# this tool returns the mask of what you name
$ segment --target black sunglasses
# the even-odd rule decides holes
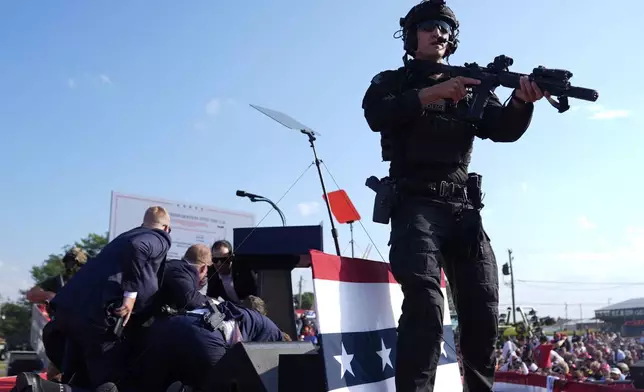
[[[440,20],[430,20],[419,23],[417,27],[418,29],[426,32],[430,32],[437,28],[441,34],[452,34],[452,28],[447,22]]]

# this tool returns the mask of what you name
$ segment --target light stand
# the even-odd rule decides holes
[[[355,258],[354,249],[354,237],[353,226],[354,222],[352,221],[349,222],[350,232],[350,237],[351,253],[351,257],[354,258]]]
[[[286,114],[270,109],[251,104],[250,106],[279,123],[286,127],[294,130],[298,130],[302,133],[308,136],[309,143],[313,151],[316,166],[318,173],[321,186],[323,192],[328,213],[331,225],[331,230],[337,255],[341,256],[338,236],[327,195],[326,188],[320,166],[321,162],[318,158],[315,146],[316,135],[320,135],[308,127],[300,123]]]

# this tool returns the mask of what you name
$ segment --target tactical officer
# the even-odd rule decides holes
[[[48,303],[56,294],[87,261],[87,255],[85,251],[77,247],[72,248],[66,252],[62,259],[64,269],[63,273],[44,280],[36,285],[26,293],[26,299],[33,303]]]
[[[489,139],[495,142],[513,142],[518,140],[528,128],[533,112],[533,103],[544,96],[537,86],[526,78],[521,79],[521,88],[514,90],[508,104],[503,105],[494,94],[486,104],[482,120],[475,122],[464,119],[472,97],[467,88],[481,83],[477,80],[461,77],[451,78],[426,72],[427,64],[442,62],[457,50],[459,24],[452,10],[441,0],[429,0],[416,5],[400,22],[405,52],[403,68],[381,72],[375,76],[363,99],[364,115],[371,129],[381,134],[383,160],[390,162],[390,177],[381,182],[380,192],[388,191],[392,196],[387,218],[391,217],[390,258],[391,269],[405,294],[399,323],[396,365],[396,391],[432,391],[440,354],[444,300],[442,295],[440,269],[444,269],[452,288],[461,331],[460,345],[464,363],[464,381],[469,391],[488,391],[493,381],[494,371],[493,349],[498,330],[498,282],[496,261],[487,235],[482,227],[480,213],[481,205],[480,176],[468,173],[474,138]]]
[[[84,250],[77,247],[73,247],[65,253],[62,259],[64,269],[63,273],[44,280],[36,285],[26,293],[27,300],[33,303],[43,303],[48,304],[54,298],[56,294],[87,261],[87,255]],[[64,335],[57,329],[55,322],[50,322],[44,327],[42,338],[48,349],[47,353],[49,360],[46,379],[60,381],[62,375],[54,363],[61,354],[64,349],[65,343]]]

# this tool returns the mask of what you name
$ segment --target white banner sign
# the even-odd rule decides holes
[[[242,227],[254,227],[255,221],[254,215],[242,212],[224,210],[212,207],[177,201],[171,201],[124,194],[112,192],[109,238],[110,241],[120,234],[133,228],[140,226],[146,209],[152,206],[161,206],[166,208],[171,216],[171,229],[172,246],[167,259],[177,259],[182,257],[188,247],[197,243],[212,245],[216,240],[225,239],[233,243],[233,228]]]

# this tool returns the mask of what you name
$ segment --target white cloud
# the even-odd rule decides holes
[[[70,89],[74,89],[76,87],[76,83],[75,79],[71,78],[68,78],[67,83],[67,84]]]
[[[520,184],[521,188],[524,193],[528,191],[528,183],[526,182],[521,182]]]
[[[600,251],[584,250],[573,250],[548,254],[533,254],[528,257],[529,260],[541,263],[547,261],[573,268],[579,273],[593,271],[597,272],[603,280],[610,281],[610,275],[624,275],[625,271],[634,270],[639,270],[644,263],[644,226],[638,227],[633,226],[627,228],[623,237],[625,241],[621,244],[615,245]]]
[[[630,112],[626,110],[617,109],[615,110],[602,110],[595,113],[589,118],[595,120],[604,120],[620,118],[628,117],[630,114]]]
[[[589,218],[584,215],[583,215],[578,218],[578,224],[581,229],[586,230],[591,230],[596,228],[597,226],[594,222],[590,221]]]
[[[100,74],[99,77],[100,81],[104,84],[113,84],[110,78],[105,74]]]
[[[218,99],[211,99],[206,105],[206,114],[210,116],[215,116],[220,112],[221,106],[221,101]]]
[[[603,110],[603,109],[602,105],[596,104],[589,104],[591,105],[587,105],[586,108],[589,111],[594,112],[598,112]]]
[[[239,104],[237,101],[231,98],[212,98],[205,104],[204,111],[204,115],[193,123],[193,130],[201,132],[208,130],[214,122],[216,117],[220,115],[224,106],[228,109],[233,108]]]
[[[608,109],[603,106],[599,104],[591,104],[583,107],[588,111],[593,113],[587,118],[594,120],[607,120],[627,117],[631,115],[630,111],[622,109]]]
[[[320,203],[316,202],[304,202],[298,204],[297,207],[301,215],[306,217],[307,216],[313,215],[317,213],[319,211],[320,207]]]

